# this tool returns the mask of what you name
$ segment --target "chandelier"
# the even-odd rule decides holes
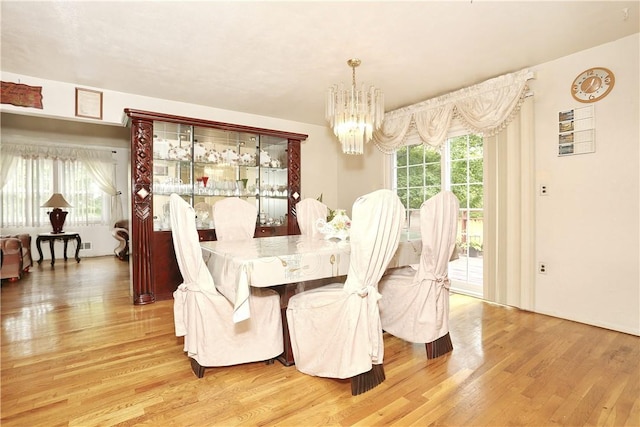
[[[381,126],[384,116],[384,96],[382,91],[372,86],[367,88],[363,85],[358,89],[356,85],[355,70],[362,62],[358,59],[350,59],[346,62],[352,69],[352,88],[345,89],[342,84],[329,87],[326,108],[326,118],[341,143],[343,154],[363,154],[363,145],[371,140],[373,132]]]

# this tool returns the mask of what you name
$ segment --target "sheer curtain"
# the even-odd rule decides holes
[[[49,159],[28,156],[24,157],[11,156],[5,153],[5,143],[2,147],[2,164],[11,163],[11,168],[7,171],[8,178],[3,184],[1,199],[0,224],[3,228],[8,227],[43,227],[49,225],[50,221],[41,205],[46,202],[54,191],[52,178],[53,168],[53,162]]]
[[[2,168],[2,209],[0,213],[2,227],[37,227],[46,226],[50,223],[45,210],[41,206],[55,192],[60,192],[74,208],[70,208],[66,223],[70,225],[82,225],[92,223],[109,223],[114,214],[118,215],[117,209],[109,208],[104,215],[95,209],[97,197],[101,198],[103,192],[111,196],[112,201],[118,197],[114,182],[114,162],[110,150],[94,150],[74,147],[4,143],[0,148],[0,155]]]
[[[11,155],[2,155],[0,158],[0,189],[3,189],[6,183],[7,183],[7,179],[9,175],[9,171],[14,163],[15,157]]]
[[[114,163],[112,153],[108,151],[94,151],[82,150],[78,152],[78,158],[85,166],[88,170],[96,179],[96,183],[101,190],[110,196],[110,216],[111,222],[115,222],[123,218],[123,210],[120,195],[122,194],[117,189],[115,185],[114,174]]]
[[[525,309],[533,309],[533,261],[534,257],[533,220],[534,171],[533,122],[532,98],[527,98],[528,90],[527,81],[533,78],[533,73],[527,69],[495,78],[476,85],[385,114],[381,129],[374,133],[373,141],[382,152],[390,153],[407,143],[407,137],[417,134],[423,143],[435,147],[441,146],[449,135],[454,117],[469,133],[482,134],[484,139],[484,208],[485,212],[484,231],[484,299]]]

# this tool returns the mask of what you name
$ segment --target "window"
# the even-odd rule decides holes
[[[482,296],[483,204],[483,139],[481,135],[466,134],[449,137],[440,150],[420,143],[405,146],[396,150],[394,169],[395,184],[394,188],[407,210],[407,223],[409,228],[419,232],[419,210],[423,202],[443,190],[451,190],[460,202],[457,243],[459,250],[459,259],[450,263],[449,275],[453,282],[452,288],[461,292]]]
[[[3,228],[38,227],[49,227],[50,223],[48,215],[49,209],[41,207],[55,191],[61,193],[72,207],[64,209],[68,211],[65,226],[84,226],[110,223],[110,196],[99,187],[99,181],[91,167],[92,160],[51,155],[34,149],[27,155],[24,151],[7,149],[3,145],[3,156],[13,156],[11,163],[3,161],[3,166],[10,164],[4,183],[1,198],[0,224]],[[107,167],[111,169],[111,176],[107,178],[113,181],[115,169],[111,162]]]
[[[82,161],[78,160],[72,161],[53,161],[58,163],[58,178],[54,181],[58,186],[59,192],[63,194],[68,201],[73,207],[68,209],[69,213],[67,219],[67,225],[81,225],[108,224],[110,221],[109,215],[110,209],[110,203],[108,195],[99,188],[94,178]]]

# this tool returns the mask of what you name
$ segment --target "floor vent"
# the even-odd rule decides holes
[[[80,248],[82,250],[90,250],[92,247],[92,243],[90,242],[82,242]]]

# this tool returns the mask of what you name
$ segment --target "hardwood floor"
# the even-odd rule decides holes
[[[423,345],[407,343],[385,333],[385,383],[362,395],[351,396],[349,381],[312,377],[300,373],[293,367],[260,363],[208,369],[203,379],[196,379],[182,350],[182,339],[174,336],[172,301],[164,301],[146,306],[133,306],[129,294],[128,265],[112,256],[56,263],[55,270],[47,263],[36,267],[19,282],[2,282],[1,296],[2,341],[1,346],[1,426],[86,426],[103,425],[204,426],[249,425],[274,426],[351,425],[545,426],[550,425],[583,426],[640,425],[640,337],[495,305],[460,295],[451,296],[451,334],[455,350],[448,355],[428,361]]]

